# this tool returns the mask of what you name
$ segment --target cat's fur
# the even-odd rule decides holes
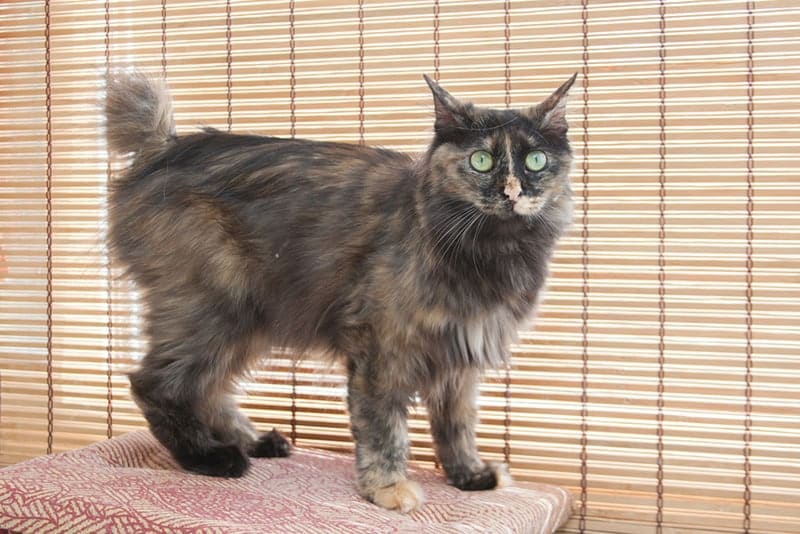
[[[143,293],[149,350],[130,380],[132,391],[153,432],[185,469],[209,475],[238,477],[247,470],[250,456],[286,456],[290,446],[276,431],[260,436],[231,399],[232,383],[272,347],[290,347],[298,353],[322,351],[345,362],[348,373],[348,403],[356,446],[357,484],[360,494],[384,507],[408,511],[422,504],[420,488],[406,479],[407,409],[418,392],[428,408],[437,455],[452,485],[465,490],[489,489],[502,482],[503,469],[480,459],[475,446],[476,392],[483,369],[504,364],[517,328],[530,318],[546,275],[548,259],[571,217],[570,156],[565,115],[566,95],[574,76],[541,104],[521,111],[484,109],[458,101],[430,80],[436,115],[433,139],[427,152],[417,158],[387,150],[337,143],[222,133],[212,129],[180,136],[175,133],[170,97],[163,83],[137,73],[117,72],[108,81],[106,107],[109,148],[116,153],[136,152],[130,167],[110,184],[110,248]],[[491,152],[497,163],[490,173],[478,173],[469,166],[469,155],[478,148]],[[522,161],[532,147],[546,152],[551,163],[539,173],[527,172]]]

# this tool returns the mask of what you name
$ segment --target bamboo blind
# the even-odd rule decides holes
[[[510,368],[489,376],[482,390],[480,440],[485,457],[509,460],[516,479],[556,483],[574,490],[578,509],[563,532],[800,532],[800,189],[798,185],[800,8],[792,1],[457,1],[189,0],[14,1],[0,3],[0,181],[0,465],[73,448],[144,426],[130,398],[124,373],[143,353],[135,288],[115,275],[104,248],[106,182],[115,170],[108,161],[97,103],[103,93],[102,77],[109,65],[133,65],[165,76],[172,87],[180,133],[202,126],[377,145],[414,152],[422,150],[431,130],[430,96],[420,75],[430,73],[455,95],[494,107],[536,104],[574,71],[581,73],[570,104],[576,210],[572,234],[560,243],[536,329],[523,331]],[[281,427],[301,446],[351,450],[340,370],[275,355],[243,385],[242,406],[261,428]],[[413,461],[434,464],[423,408],[416,409],[410,421]]]

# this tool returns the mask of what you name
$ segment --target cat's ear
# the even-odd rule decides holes
[[[434,128],[437,133],[442,134],[464,127],[464,105],[452,96],[437,83],[431,79],[426,75],[422,75],[431,90],[434,98],[435,118],[435,123]]]
[[[558,135],[562,135],[566,134],[568,127],[566,116],[566,109],[568,97],[568,92],[574,83],[577,77],[577,72],[541,103],[528,111],[528,115],[538,122],[540,128],[554,133]]]

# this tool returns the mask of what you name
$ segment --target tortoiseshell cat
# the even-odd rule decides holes
[[[108,143],[114,153],[136,153],[130,167],[110,184],[110,247],[142,291],[150,347],[138,370],[130,374],[131,389],[153,432],[185,469],[212,476],[239,477],[248,469],[249,457],[287,456],[290,445],[275,431],[260,436],[231,399],[232,383],[270,347],[290,347],[298,353],[322,351],[345,362],[348,373],[348,403],[356,449],[357,486],[362,496],[385,508],[411,511],[423,503],[419,485],[406,479],[407,409],[418,392],[427,406],[437,454],[451,484],[466,491],[495,488],[507,478],[505,466],[481,461],[475,443],[477,386],[484,369],[503,365],[518,327],[531,317],[555,243],[571,219],[571,194],[568,176],[572,159],[565,115],[566,95],[575,75],[541,104],[521,111],[484,109],[457,100],[426,76],[435,104],[434,136],[427,151],[417,158],[391,151],[348,144],[222,133],[212,129],[179,137],[175,131],[170,98],[163,83],[136,73],[117,73],[108,79],[106,106]]]

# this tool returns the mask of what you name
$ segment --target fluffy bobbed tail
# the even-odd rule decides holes
[[[120,154],[156,149],[170,141],[176,134],[171,98],[165,82],[136,71],[112,70],[106,81],[105,113],[107,142],[110,150],[115,153]]]

